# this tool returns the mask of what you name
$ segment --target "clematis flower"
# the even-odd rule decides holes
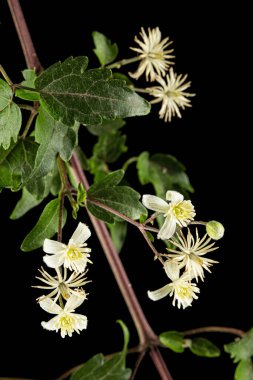
[[[35,288],[44,289],[50,291],[49,295],[45,295],[38,298],[38,302],[46,298],[54,298],[55,304],[58,299],[61,295],[65,300],[68,300],[71,294],[79,295],[82,294],[86,298],[87,294],[81,287],[91,281],[87,281],[86,276],[87,271],[81,274],[74,272],[67,279],[67,270],[68,269],[64,268],[64,274],[62,277],[61,271],[58,271],[56,276],[52,276],[42,267],[40,271],[41,277],[36,276],[37,279],[41,281],[43,285],[32,286]]]
[[[43,247],[44,252],[51,254],[43,257],[43,259],[47,266],[53,268],[57,268],[64,265],[64,267],[74,271],[80,273],[84,272],[88,262],[93,263],[89,260],[91,249],[85,247],[88,245],[84,242],[90,237],[91,233],[87,225],[79,223],[77,227],[69,241],[67,245],[60,242],[48,239],[45,239]]]
[[[156,301],[162,299],[168,295],[173,298],[172,303],[174,307],[177,303],[178,308],[182,307],[184,309],[192,304],[193,299],[197,299],[199,297],[195,294],[200,292],[199,288],[193,283],[191,283],[191,279],[188,273],[184,272],[180,277],[180,269],[178,264],[172,260],[167,260],[164,264],[164,268],[167,276],[173,281],[159,289],[152,291],[148,291],[148,296],[151,300]]]
[[[164,240],[169,239],[173,236],[176,230],[176,226],[185,227],[191,222],[196,214],[194,207],[190,200],[185,201],[183,195],[176,191],[166,191],[166,200],[171,201],[168,203],[161,198],[153,195],[143,195],[142,202],[145,207],[149,209],[157,212],[163,214],[165,219],[164,223],[157,236],[159,238]]]
[[[170,240],[173,245],[177,247],[177,249],[167,249],[170,253],[166,256],[179,263],[181,268],[185,266],[185,270],[189,273],[192,278],[196,278],[196,281],[198,281],[198,276],[204,282],[204,269],[211,272],[209,268],[213,263],[217,263],[219,262],[202,256],[219,248],[217,247],[213,247],[215,243],[210,243],[211,239],[206,233],[202,239],[199,238],[197,227],[196,230],[196,237],[195,239],[188,228],[187,238],[185,237],[182,231]]]
[[[185,109],[185,107],[191,107],[191,105],[189,97],[195,96],[195,94],[184,91],[189,88],[192,82],[186,82],[187,76],[178,75],[174,73],[173,68],[170,68],[169,72],[166,76],[166,80],[161,77],[162,76],[157,76],[156,79],[160,86],[155,86],[148,88],[149,94],[155,98],[149,103],[154,104],[161,102],[163,103],[159,112],[159,117],[164,118],[165,122],[171,122],[172,116],[177,116],[181,118],[180,108]]]
[[[148,28],[148,34],[142,27],[140,34],[142,40],[138,39],[135,35],[135,42],[140,46],[136,47],[131,47],[131,49],[137,52],[141,61],[135,73],[128,73],[132,78],[137,79],[143,74],[146,73],[146,80],[154,81],[157,75],[164,76],[169,66],[172,64],[171,59],[175,57],[172,55],[173,49],[165,49],[172,44],[172,41],[169,41],[169,37],[162,40],[161,32],[158,27],[152,29]]]
[[[63,309],[50,298],[46,298],[38,303],[46,312],[57,315],[51,319],[47,322],[41,322],[42,327],[48,330],[58,332],[60,329],[62,339],[67,335],[71,337],[73,332],[76,331],[79,335],[79,331],[87,328],[87,317],[83,315],[74,313],[76,308],[80,306],[83,302],[85,298],[80,295],[79,296],[72,294],[69,298]]]

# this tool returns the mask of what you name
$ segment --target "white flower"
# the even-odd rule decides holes
[[[87,244],[84,242],[90,237],[91,233],[87,225],[79,223],[77,227],[67,245],[60,242],[48,239],[45,239],[43,247],[44,252],[51,254],[43,257],[44,262],[51,268],[57,268],[64,265],[64,267],[74,271],[78,273],[82,273],[85,269],[88,262],[92,263],[89,259],[91,250],[90,248],[86,248]]]
[[[156,80],[162,86],[155,86],[147,89],[151,95],[156,98],[149,103],[153,104],[162,102],[162,106],[159,112],[159,117],[164,118],[165,122],[169,121],[170,122],[173,116],[177,115],[181,119],[181,114],[179,108],[185,109],[185,107],[191,107],[190,100],[188,98],[196,95],[185,91],[185,90],[191,86],[191,82],[186,82],[187,75],[184,76],[175,74],[172,67],[169,72],[166,76],[166,81],[161,77],[157,76]]]
[[[51,319],[47,322],[41,322],[42,327],[48,330],[58,332],[58,330],[61,330],[61,335],[63,339],[67,335],[71,337],[73,332],[76,331],[79,335],[79,331],[87,328],[87,317],[83,315],[74,313],[76,308],[81,305],[84,300],[84,297],[72,294],[68,300],[63,309],[51,299],[47,298],[39,302],[41,307],[47,312],[51,314],[57,315]]]
[[[167,260],[164,264],[164,268],[167,275],[172,281],[168,284],[157,290],[153,291],[148,291],[148,296],[151,300],[156,301],[161,299],[168,295],[171,297],[174,296],[172,304],[175,306],[177,301],[177,306],[179,309],[182,305],[183,310],[184,309],[192,304],[193,299],[197,299],[199,297],[195,294],[200,292],[199,288],[195,284],[190,282],[190,278],[187,272],[183,273],[180,277],[180,269],[178,264],[172,260]]]
[[[146,80],[154,81],[156,79],[156,75],[163,76],[165,75],[167,70],[172,63],[170,59],[175,57],[171,54],[173,51],[173,49],[166,50],[167,47],[172,44],[172,41],[169,41],[169,37],[162,40],[160,39],[162,38],[161,33],[158,27],[152,29],[148,28],[148,35],[142,27],[140,34],[142,40],[138,39],[135,35],[135,41],[140,47],[131,47],[131,49],[137,52],[141,61],[136,72],[128,74],[137,80],[145,71],[146,75]]]
[[[197,282],[199,276],[203,282],[204,280],[204,269],[211,272],[209,268],[214,263],[218,263],[217,261],[202,257],[202,256],[219,248],[217,247],[213,247],[215,243],[210,243],[211,239],[206,233],[202,239],[200,239],[198,234],[198,230],[196,228],[196,240],[194,238],[189,229],[188,230],[187,237],[185,237],[182,231],[175,237],[170,240],[172,244],[176,246],[179,250],[168,249],[169,252],[173,252],[173,254],[169,254],[166,256],[180,263],[180,268],[185,267],[185,269],[193,279],[195,277]]]
[[[169,204],[163,200],[163,199],[153,195],[143,195],[142,202],[145,207],[151,210],[164,214],[165,219],[164,223],[157,236],[158,238],[163,239],[170,239],[175,233],[177,224],[181,227],[186,227],[193,219],[195,215],[194,207],[190,201],[185,201],[183,195],[175,191],[167,191],[166,196],[166,200],[170,200]]]
[[[80,274],[73,272],[68,279],[67,276],[67,270],[68,269],[64,268],[64,275],[62,276],[60,271],[58,271],[57,276],[52,276],[42,268],[39,271],[42,277],[35,277],[46,285],[42,285],[34,286],[33,287],[46,290],[51,291],[48,295],[37,298],[40,301],[46,298],[50,298],[55,297],[53,302],[56,302],[60,295],[66,300],[69,299],[70,295],[73,294],[78,295],[82,294],[86,300],[87,295],[84,290],[80,287],[91,281],[87,281],[85,275],[87,272]]]

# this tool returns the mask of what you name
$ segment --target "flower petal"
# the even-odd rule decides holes
[[[151,300],[156,301],[161,299],[168,295],[171,291],[172,289],[169,283],[163,287],[154,291],[149,291],[147,292],[148,296]]]
[[[167,191],[166,194],[166,200],[170,200],[173,203],[178,203],[182,201],[183,201],[184,198],[183,195],[176,191]]]
[[[58,254],[46,255],[43,257],[43,261],[45,262],[48,267],[52,268],[56,268],[60,267],[63,264],[65,257],[64,251],[62,255],[62,253]]]
[[[173,281],[177,280],[179,277],[180,271],[178,263],[173,260],[166,260],[164,263],[164,269],[168,277]]]
[[[42,320],[41,324],[43,328],[48,330],[51,331],[58,330],[59,328],[59,317],[58,315],[54,317],[47,322],[43,321]]]
[[[176,230],[176,220],[173,216],[169,215],[168,215],[165,220],[164,223],[157,236],[158,239],[163,239],[161,240],[169,239],[173,236]]]
[[[60,242],[48,239],[45,239],[44,241],[43,248],[44,252],[52,254],[62,253],[66,248],[66,245]]]
[[[51,314],[57,314],[61,313],[63,309],[50,298],[46,298],[39,302],[39,303],[42,309]]]
[[[86,316],[79,314],[75,314],[76,326],[78,330],[82,331],[82,330],[87,328],[87,325],[88,321]]]
[[[156,211],[162,213],[166,213],[168,210],[168,204],[162,198],[152,195],[150,195],[146,194],[148,195],[143,195],[142,200],[143,205],[147,208],[151,210]]]
[[[72,312],[83,303],[86,298],[86,295],[81,293],[80,294],[80,295],[75,294],[71,294],[71,295],[67,301],[65,305],[64,310],[66,312]]]
[[[91,236],[91,232],[89,228],[86,224],[79,222],[79,223],[70,240],[74,242],[73,243],[77,245],[82,244]]]

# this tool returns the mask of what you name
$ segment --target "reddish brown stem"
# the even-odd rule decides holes
[[[20,5],[19,0],[7,0],[12,16],[19,39],[25,59],[28,68],[35,69],[37,73],[41,73],[42,67],[40,63],[33,44],[24,16]]]
[[[154,347],[152,347],[150,351],[150,355],[155,366],[162,380],[173,380],[170,373],[169,372],[167,367],[159,350],[155,345]]]

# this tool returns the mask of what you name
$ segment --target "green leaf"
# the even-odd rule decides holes
[[[98,218],[103,220],[109,223],[113,223],[113,220],[120,221],[123,219],[103,209],[98,206],[91,203],[92,200],[96,200],[103,204],[108,206],[115,210],[132,219],[135,220],[139,219],[141,215],[147,212],[145,208],[139,200],[141,195],[133,189],[127,186],[117,186],[110,188],[103,188],[94,192],[91,197],[88,191],[87,205],[90,212]]]
[[[167,190],[175,190],[187,196],[187,192],[193,192],[193,189],[185,172],[185,167],[174,157],[170,155],[162,154],[155,154],[150,157],[148,152],[144,152],[138,157],[137,166],[139,179],[142,185],[147,185],[145,184],[151,183],[155,190],[157,196],[164,198]]]
[[[88,57],[71,57],[62,63],[60,62],[53,65],[46,70],[36,79],[35,84],[36,88],[40,94],[40,98],[42,103],[56,120],[61,120],[64,124],[72,126],[76,121],[86,125],[92,125],[101,124],[104,119],[111,119],[123,117],[146,115],[150,110],[150,105],[141,97],[125,86],[123,81],[114,79],[112,77],[111,71],[107,69],[96,69],[85,71],[88,64]]]
[[[117,119],[113,120],[104,120],[102,124],[98,125],[87,125],[86,127],[90,133],[96,136],[99,136],[104,133],[111,133],[111,131],[115,131],[119,129],[125,125],[126,124],[124,120],[122,119]]]
[[[109,132],[102,133],[99,137],[98,142],[94,145],[93,152],[93,157],[94,157],[99,160],[103,161],[107,163],[112,163],[116,161],[117,161],[121,154],[127,151],[127,146],[125,145],[126,139],[126,135],[122,135],[120,131],[116,130],[108,133]]]
[[[118,321],[123,329],[124,339],[124,346],[122,352],[116,354],[110,359],[106,360],[102,354],[98,354],[94,356],[89,360],[78,370],[71,376],[70,380],[129,380],[131,376],[131,370],[126,368],[125,367],[125,360],[127,351],[127,347],[129,339],[129,333],[127,328],[122,321]]]
[[[36,69],[26,69],[22,71],[23,76],[25,80],[21,82],[21,85],[26,87],[35,88],[35,80],[37,76],[35,70]],[[39,94],[33,91],[31,91],[23,89],[16,89],[15,94],[18,97],[22,99],[32,101],[36,101],[40,99],[40,98]]]
[[[184,338],[182,333],[175,331],[170,331],[159,334],[159,338],[160,342],[165,346],[169,348],[173,351],[179,353],[185,352],[184,351]]]
[[[35,131],[35,139],[40,145],[36,156],[34,170],[30,177],[40,177],[44,176],[51,171],[55,163],[56,155],[59,153],[61,157],[64,161],[68,161],[77,142],[78,125],[77,124],[73,127],[69,127],[63,123],[55,121],[42,107],[36,120]]]
[[[253,368],[251,359],[246,359],[240,361],[236,368],[234,380],[253,380]]]
[[[225,345],[224,348],[225,352],[229,353],[232,359],[236,362],[250,358],[253,356],[253,328],[251,328],[244,337],[231,343]]]
[[[118,47],[116,43],[112,44],[110,40],[103,34],[99,32],[95,31],[92,34],[93,40],[95,47],[93,50],[100,62],[102,66],[103,65],[109,64],[115,60],[118,54]]]
[[[12,101],[13,94],[11,89],[10,87],[4,80],[0,79],[0,111],[4,110]]]
[[[27,212],[31,209],[38,205],[42,202],[43,198],[42,199],[38,198],[34,195],[29,192],[25,186],[22,190],[22,196],[20,200],[17,203],[15,207],[10,216],[10,219],[14,219],[13,220],[17,219],[21,217]]]
[[[42,246],[45,239],[50,238],[58,231],[58,220],[60,203],[60,199],[58,198],[49,202],[44,209],[37,223],[24,240],[21,246],[21,249],[26,252],[34,250]],[[67,213],[65,209],[63,209],[62,225],[64,225],[66,221]]]
[[[38,145],[32,140],[28,138],[25,140],[21,140],[10,150],[8,156],[4,157],[0,165],[0,188],[6,187],[10,188],[14,191],[18,190],[27,183],[29,179],[34,166],[36,154],[38,149]]]
[[[119,170],[112,172],[106,176],[100,181],[95,184],[92,185],[88,191],[89,196],[90,195],[93,195],[96,191],[105,188],[109,188],[117,185],[120,183],[124,176],[124,171],[120,169],[121,170]]]
[[[198,356],[212,358],[221,356],[220,355],[220,349],[210,341],[204,338],[198,337],[200,338],[196,338],[192,339],[191,344],[188,348],[192,351],[191,352]]]
[[[121,222],[116,222],[113,224],[108,224],[108,228],[109,228],[112,240],[116,249],[119,254],[125,242],[125,241],[127,233],[127,223],[123,221]]]
[[[17,219],[21,217],[31,209],[35,207],[41,203],[43,199],[47,197],[49,193],[52,188],[55,175],[55,170],[51,171],[48,175],[44,177],[28,182],[26,186],[22,190],[22,197],[17,203],[10,217],[12,219]],[[58,195],[58,190],[57,193]]]
[[[22,121],[22,117],[20,109],[12,100],[13,94],[11,89],[8,84],[4,81],[0,79],[0,144],[5,150],[9,148],[11,144],[11,139],[15,143],[17,140],[18,136],[21,126]]]

